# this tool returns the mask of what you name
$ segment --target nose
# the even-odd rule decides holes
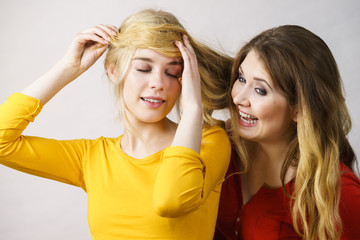
[[[154,71],[151,75],[149,81],[149,86],[151,89],[158,90],[163,90],[165,85],[164,82],[164,77],[162,73],[160,72],[156,72]]]
[[[241,86],[236,83],[235,83],[232,90],[232,95],[233,101],[235,105],[239,105],[245,107],[249,107],[251,104],[249,96],[250,92],[247,86]]]

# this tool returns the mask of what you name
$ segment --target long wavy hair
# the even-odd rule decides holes
[[[340,179],[339,162],[343,162],[348,167],[353,170],[353,165],[356,158],[347,136],[351,128],[351,119],[344,100],[342,83],[336,62],[329,48],[321,38],[303,27],[292,25],[286,25],[264,31],[255,37],[243,47],[236,56],[232,71],[231,87],[238,76],[239,67],[249,52],[253,49],[263,63],[275,86],[282,90],[291,107],[295,108],[297,112],[297,123],[294,122],[292,138],[281,171],[282,184],[285,191],[285,175],[290,167],[296,167],[296,177],[292,195],[292,215],[294,228],[305,239],[339,239],[342,229],[342,225],[339,213],[340,187]],[[248,163],[244,140],[237,134],[233,134],[234,141],[237,145],[243,169],[246,170]],[[233,127],[237,129],[238,112],[234,104],[230,101],[230,110]]]
[[[212,117],[213,110],[226,108],[228,101],[227,89],[229,85],[233,60],[230,56],[216,51],[205,45],[194,40],[179,22],[175,16],[168,12],[160,10],[146,9],[134,14],[130,16],[124,21],[119,29],[118,35],[112,39],[104,64],[106,70],[112,63],[115,67],[118,74],[117,82],[115,84],[115,90],[117,97],[120,118],[123,122],[125,129],[136,131],[131,125],[126,114],[126,108],[123,97],[123,84],[131,61],[135,53],[136,49],[149,49],[154,50],[169,57],[181,57],[181,53],[178,48],[174,45],[175,41],[181,41],[184,34],[188,36],[197,57],[201,79],[201,89],[203,109],[203,117],[205,125],[221,124],[221,122]],[[178,113],[180,108],[177,107]]]

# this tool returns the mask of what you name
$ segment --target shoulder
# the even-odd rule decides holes
[[[120,143],[120,141],[121,137],[114,138],[104,137],[102,136],[95,139],[81,139],[77,141],[83,141],[85,145],[89,147],[89,149],[96,150],[100,149],[104,149],[104,150],[116,148]]]
[[[224,129],[219,126],[205,126],[207,127],[203,127],[202,132],[202,137],[205,138],[214,137],[224,139],[228,141],[229,141],[228,135],[227,134]]]
[[[343,224],[343,239],[352,239],[356,236],[359,236],[360,232],[359,223],[360,225],[360,182],[357,176],[346,166],[342,163],[340,163],[341,183],[341,192],[340,203],[339,208],[341,217]]]
[[[353,215],[354,211],[355,211],[359,213],[360,215],[360,182],[357,176],[346,166],[342,163],[340,163],[341,183],[341,191],[340,204],[340,208],[349,210],[349,214]]]
[[[209,146],[213,149],[229,152],[229,154],[231,150],[231,146],[229,138],[227,134],[224,129],[218,126],[213,126],[209,127],[205,127],[203,128],[202,137],[202,145]]]
[[[226,175],[226,180],[233,179],[231,178],[236,178],[237,180],[235,181],[241,181],[240,174],[240,172],[238,164],[238,157],[239,157],[235,149],[236,148],[232,146],[231,149],[231,156],[229,166]]]
[[[209,159],[214,159],[215,162],[220,160],[218,159],[227,159],[226,164],[228,164],[228,160],[230,160],[231,146],[230,141],[224,129],[218,126],[212,126],[210,127],[205,127],[203,128],[203,132],[201,146],[201,155],[204,156]]]
[[[342,190],[351,189],[355,190],[360,191],[360,181],[358,177],[354,174],[354,172],[349,169],[345,164],[341,163],[340,164],[341,183],[341,186]]]

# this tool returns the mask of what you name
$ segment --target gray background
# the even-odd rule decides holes
[[[360,152],[360,93],[359,75],[360,65],[359,57],[360,53],[360,1],[353,0],[333,1],[326,0],[316,1],[265,0],[253,1],[234,0],[230,1],[210,0],[204,1],[184,0],[178,1],[160,0],[156,1],[136,0],[108,0],[104,1],[74,0],[61,0],[57,1],[43,0],[22,1],[16,0],[0,0],[0,67],[1,71],[0,102],[4,102],[11,93],[19,91],[38,77],[48,69],[62,56],[73,36],[79,31],[100,23],[119,25],[125,17],[139,10],[150,7],[160,8],[174,13],[194,37],[220,49],[226,49],[229,54],[234,55],[243,43],[261,31],[276,26],[286,24],[297,24],[305,27],[319,35],[328,44],[336,59],[344,82],[347,102],[353,121],[353,129],[350,135],[350,140],[358,156]],[[0,166],[0,239],[11,240],[75,239],[80,240],[91,239],[86,216],[87,203],[86,194],[80,189],[64,184],[31,176]],[[34,124],[29,126],[24,134],[61,139],[84,138],[96,138],[100,136],[115,137],[123,132],[116,118],[113,93],[103,71],[102,58],[86,73],[68,86],[46,105]],[[218,112],[218,117],[224,117],[224,113]]]

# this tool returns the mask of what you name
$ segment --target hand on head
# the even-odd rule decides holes
[[[117,35],[118,31],[117,27],[110,25],[106,25],[100,24],[90,28],[76,34],[68,49],[68,50],[62,60],[63,63],[72,68],[76,69],[81,73],[85,71],[95,63],[98,58],[104,53],[110,43],[111,38]]]
[[[180,79],[182,86],[182,106],[183,110],[188,108],[197,104],[201,105],[201,80],[198,68],[198,64],[195,52],[188,38],[185,34],[183,37],[183,43],[179,41],[176,41],[175,44],[179,49],[182,55],[184,63],[184,67],[182,75]]]

